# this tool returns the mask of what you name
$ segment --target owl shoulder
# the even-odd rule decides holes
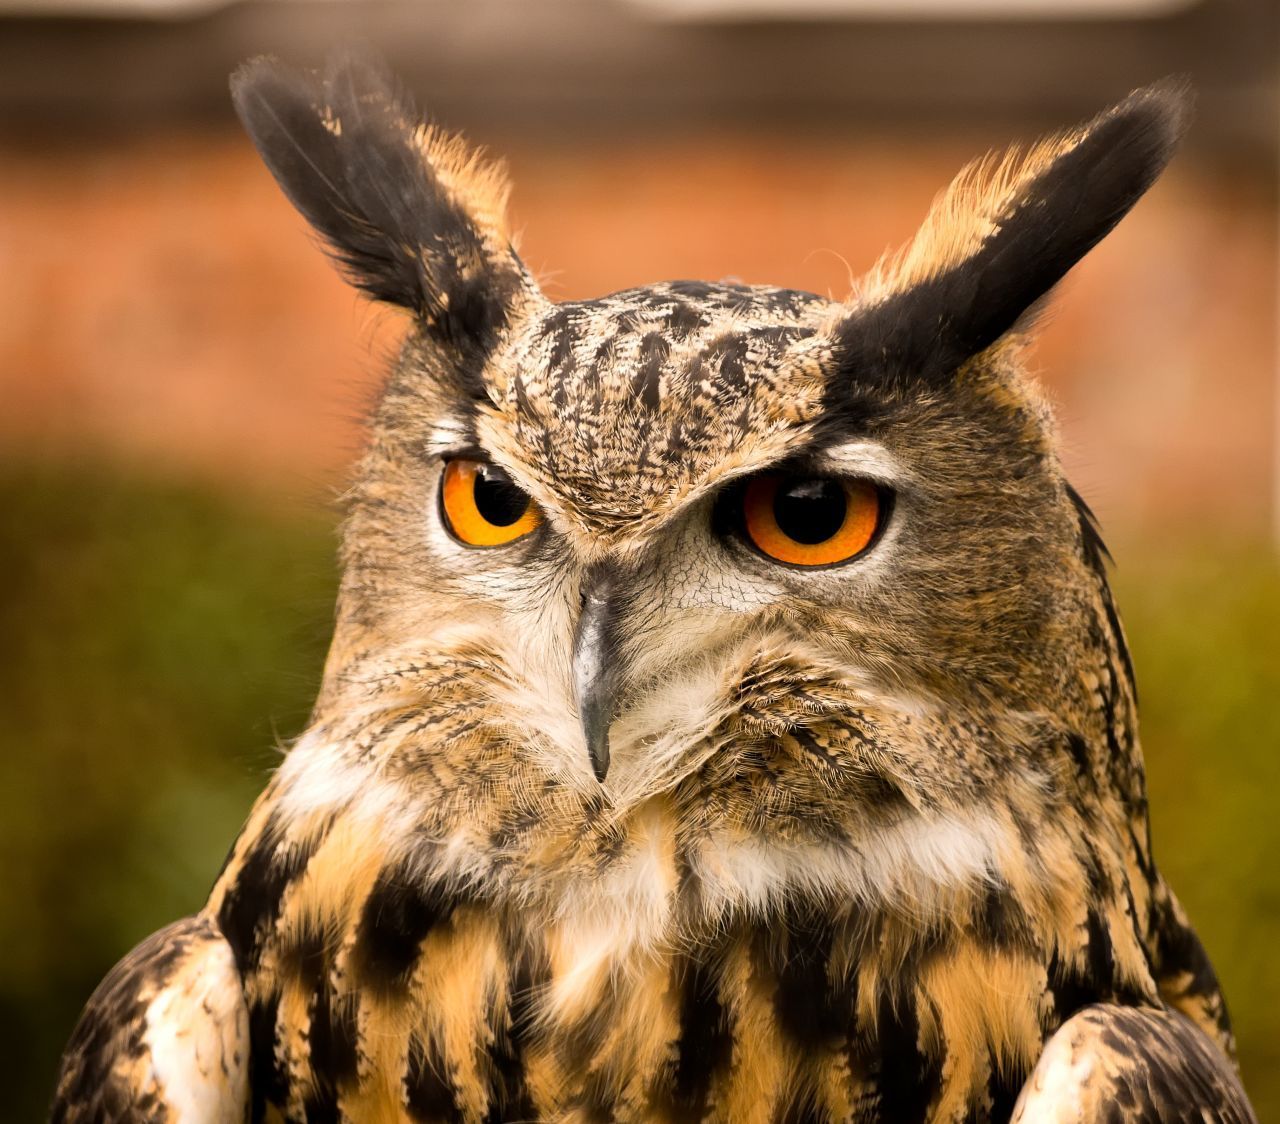
[[[1112,1004],[1096,1004],[1076,1013],[1051,1037],[1023,1089],[1013,1115],[1013,1124],[1062,1124],[1098,1120],[1122,1122],[1203,1120],[1229,1124],[1257,1124],[1233,1063],[1189,1018],[1172,1009],[1124,1007]]]
[[[239,1124],[245,1117],[247,1098],[248,1014],[231,948],[211,920],[199,916],[175,922],[143,941],[107,975],[86,1005],[61,1060],[50,1117],[52,1124],[119,1122],[161,1124],[182,1120],[200,1120],[215,1124]]]

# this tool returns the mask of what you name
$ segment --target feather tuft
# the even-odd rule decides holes
[[[505,217],[508,185],[502,168],[439,127],[421,123],[412,102],[380,62],[351,52],[332,56],[323,72],[298,70],[264,57],[248,62],[231,78],[232,99],[244,126],[285,194],[318,233],[347,279],[370,296],[415,311],[433,333],[451,343],[492,347],[520,292],[534,286],[510,244]]]
[[[1191,99],[1185,82],[1172,78],[1137,91],[1079,128],[1048,139],[1027,150],[983,159],[965,169],[937,200],[916,236],[906,247],[883,258],[856,290],[836,334],[847,356],[843,371],[861,378],[946,378],[965,362],[1019,328],[1062,277],[1119,222],[1162,173],[1189,121]]]

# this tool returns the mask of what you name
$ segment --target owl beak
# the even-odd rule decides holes
[[[604,782],[610,763],[609,731],[614,717],[620,678],[617,633],[617,601],[611,596],[616,579],[611,572],[596,570],[584,575],[581,598],[582,604],[574,641],[573,662],[574,687],[585,740],[594,774],[599,782]]]

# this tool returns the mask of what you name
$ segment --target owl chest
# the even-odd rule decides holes
[[[430,861],[351,818],[334,818],[310,838],[262,829],[240,845],[211,904],[242,968],[250,1010],[253,1088],[258,1119],[271,1107],[286,1119],[433,1120],[910,1121],[1005,1120],[1046,1036],[1077,1007],[1110,994],[1113,981],[1090,974],[1116,957],[1056,946],[1007,892],[970,891],[967,867],[945,868],[952,893],[915,897],[914,913],[867,901],[878,884],[903,879],[835,863],[831,855],[715,846],[683,851],[668,826],[678,818],[654,814],[619,848],[597,852],[545,894],[545,882],[505,883],[503,863],[431,844]],[[892,854],[915,854],[937,842],[918,832]],[[827,871],[819,891],[806,892],[797,874]],[[940,839],[963,855],[953,830]]]
[[[670,932],[661,940],[643,924],[606,911],[543,923],[537,915],[473,900],[445,900],[439,895],[372,897],[340,940],[291,940],[287,916],[248,982],[252,1017],[252,1083],[260,1119],[271,1109],[285,1119],[516,1121],[586,1119],[763,1122],[784,1118],[850,1121],[1005,1119],[1043,1038],[1043,972],[1034,965],[958,947],[927,965],[880,962],[861,931],[810,910],[781,911],[759,921],[734,923],[695,942]]]

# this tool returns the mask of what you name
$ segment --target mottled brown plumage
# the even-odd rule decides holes
[[[165,1035],[199,1033],[225,1044],[222,1084],[205,1082],[226,1120],[711,1121],[1250,1120],[1219,987],[1203,950],[1152,860],[1131,670],[1092,516],[1061,473],[1050,414],[1019,360],[1038,302],[1155,180],[1182,130],[1184,94],[1169,84],[1137,92],[1084,127],[960,178],[905,252],[882,261],[845,304],[772,288],[675,282],[562,305],[543,298],[503,231],[501,182],[454,141],[424,130],[378,70],[341,61],[317,76],[260,61],[236,76],[236,105],[272,171],[358,286],[412,311],[415,323],[386,388],[351,497],[335,638],[313,719],[257,803],[200,917],[143,944],[95,995],[65,1057],[54,1119],[188,1120]],[[862,480],[879,505],[875,532],[847,563],[807,567],[770,560],[742,523],[751,482],[782,471],[798,481]],[[445,463],[486,460],[537,526],[504,546],[465,546],[440,495]],[[191,990],[193,973],[221,996],[216,1021],[179,1004],[171,1022],[147,1015],[156,993]],[[125,1109],[105,1116],[92,1097],[99,1084]]]

